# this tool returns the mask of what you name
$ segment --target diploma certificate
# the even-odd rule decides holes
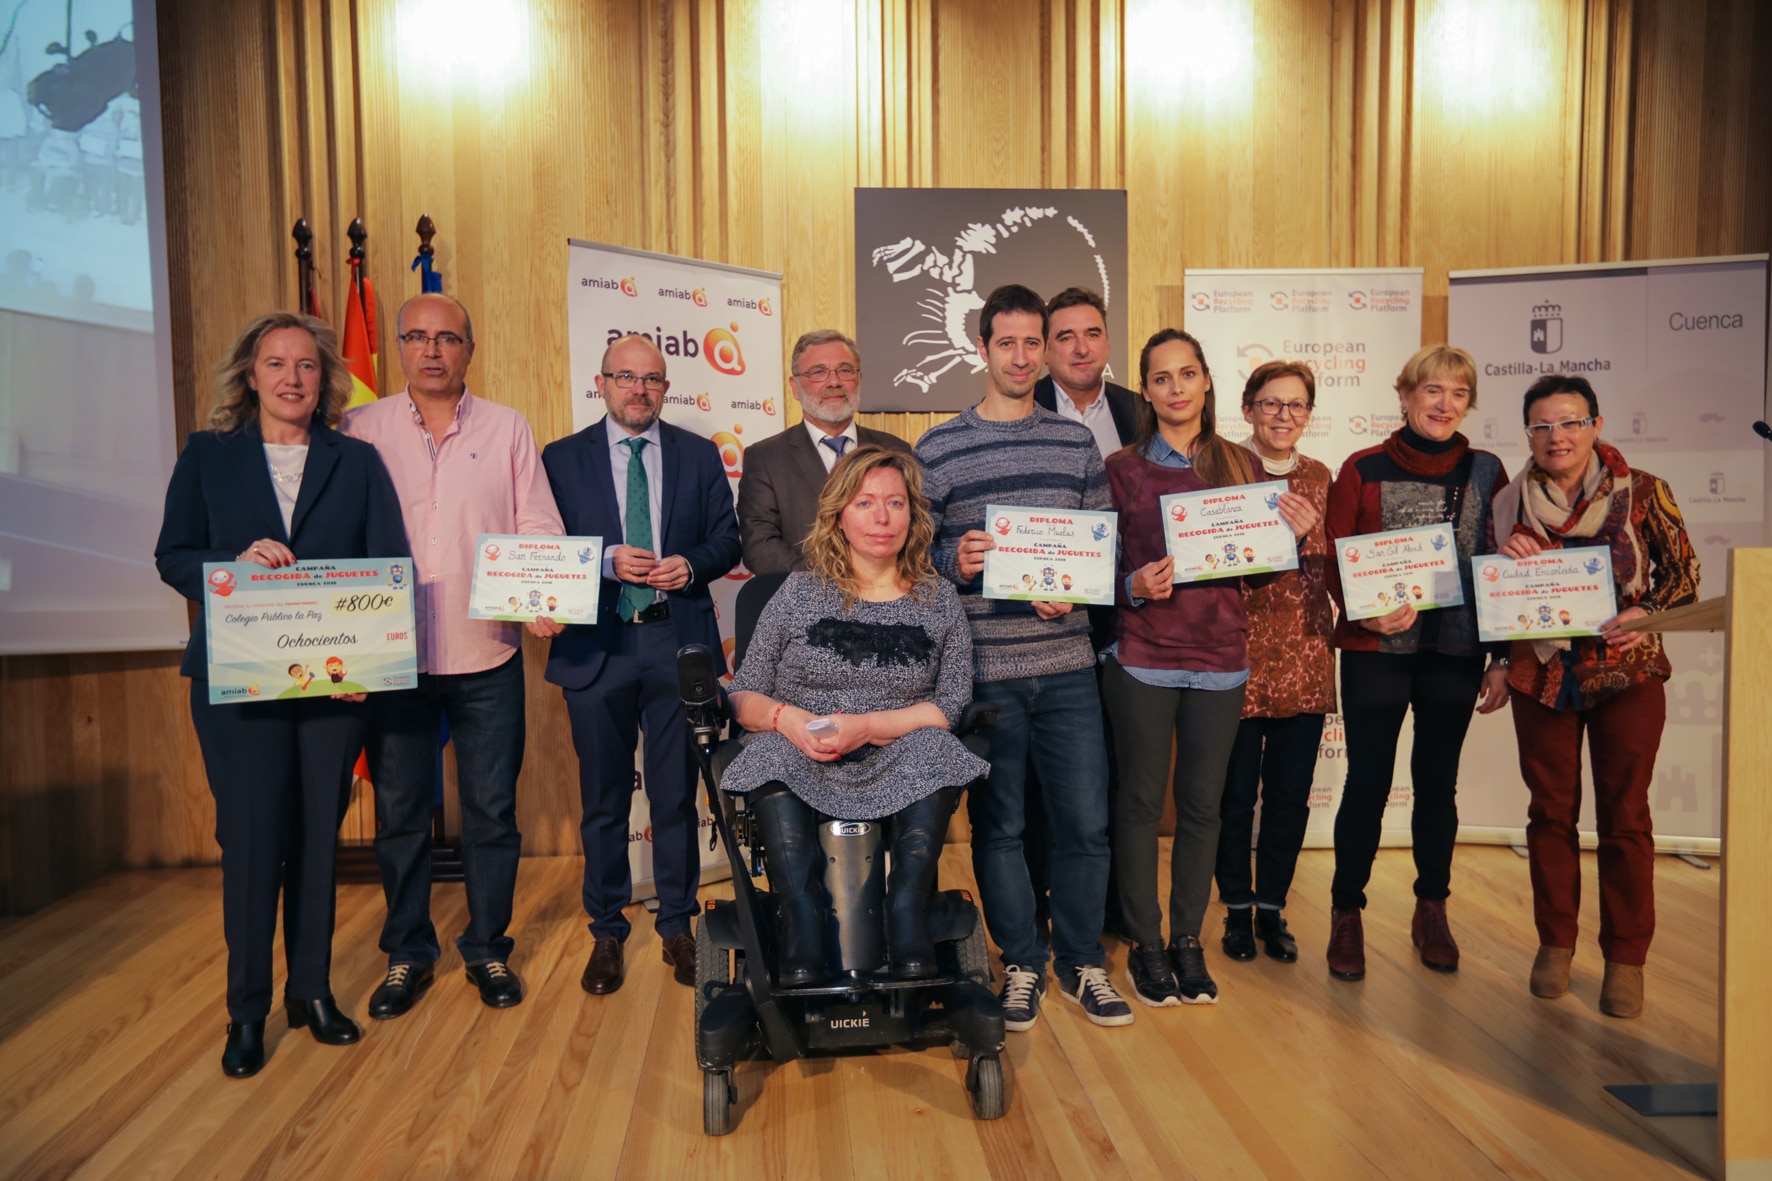
[[[1472,556],[1479,638],[1485,641],[1521,639],[1531,640],[1598,635],[1599,625],[1618,614],[1609,551],[1605,546],[1549,550],[1531,558],[1517,560],[1501,555]]]
[[[240,703],[412,688],[417,682],[412,595],[413,564],[407,557],[303,562],[270,570],[255,563],[204,563],[209,703]]]
[[[1178,584],[1294,569],[1299,565],[1294,531],[1278,513],[1279,496],[1288,490],[1287,481],[1268,482],[1163,496],[1159,502],[1168,552],[1174,559],[1174,582]]]
[[[554,537],[480,534],[467,612],[470,618],[524,622],[546,616],[563,623],[595,623],[601,583],[602,539],[598,537]]]
[[[987,505],[985,520],[997,548],[986,552],[982,575],[983,597],[992,599],[1063,602],[1110,605],[1114,602],[1117,514],[1113,512]]]
[[[1443,522],[1423,527],[1347,537],[1337,543],[1337,556],[1347,619],[1356,620],[1383,616],[1406,604],[1420,611],[1464,604],[1464,597],[1452,525]]]

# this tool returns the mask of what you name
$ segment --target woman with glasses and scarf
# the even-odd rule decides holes
[[[1586,732],[1599,841],[1600,945],[1605,964],[1600,1000],[1601,1012],[1620,1018],[1638,1017],[1643,1007],[1643,967],[1654,929],[1652,825],[1648,791],[1666,715],[1665,684],[1672,671],[1659,634],[1621,630],[1624,623],[1697,600],[1700,568],[1669,486],[1656,476],[1631,468],[1617,450],[1599,439],[1603,426],[1596,394],[1583,377],[1551,375],[1538,380],[1525,394],[1523,412],[1532,458],[1526,469],[1494,498],[1494,516],[1503,554],[1520,560],[1550,549],[1603,546],[1609,550],[1618,612],[1592,637],[1513,641],[1508,678],[1522,774],[1530,792],[1527,843],[1539,947],[1528,984],[1533,995],[1550,1000],[1567,994],[1576,939],[1580,891],[1581,744]]]

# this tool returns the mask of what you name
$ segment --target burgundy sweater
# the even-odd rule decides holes
[[[1116,631],[1118,660],[1127,667],[1228,673],[1247,669],[1247,630],[1242,579],[1234,577],[1177,585],[1170,598],[1133,606],[1125,591],[1128,574],[1167,555],[1159,505],[1162,495],[1200,491],[1211,487],[1191,469],[1168,468],[1153,463],[1129,448],[1110,457],[1106,465],[1114,506],[1119,515],[1118,604]]]

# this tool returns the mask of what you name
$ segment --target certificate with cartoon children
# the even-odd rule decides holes
[[[1173,581],[1177,584],[1295,569],[1298,561],[1295,534],[1278,512],[1279,497],[1289,489],[1285,480],[1166,495],[1158,501],[1169,553],[1174,559]]]
[[[1337,544],[1337,557],[1347,619],[1356,620],[1384,616],[1407,604],[1421,611],[1464,604],[1464,595],[1452,525],[1442,522],[1422,527],[1346,537]]]
[[[1479,638],[1485,641],[1524,639],[1534,640],[1597,635],[1603,622],[1618,614],[1609,551],[1605,546],[1547,550],[1531,558],[1515,559],[1499,554],[1472,557]]]
[[[417,682],[412,593],[413,565],[407,558],[373,558],[338,561],[304,561],[272,570],[254,563],[205,563],[205,621],[208,650],[208,699],[211,704],[233,704],[413,688]]]
[[[986,552],[982,577],[984,598],[1111,605],[1114,601],[1117,513],[987,505],[985,522],[997,548]]]
[[[601,583],[602,539],[598,537],[554,537],[480,534],[467,612],[470,618],[524,622],[545,616],[562,623],[595,623]]]

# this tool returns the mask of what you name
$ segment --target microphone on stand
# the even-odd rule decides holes
[[[1772,441],[1772,428],[1766,421],[1755,421],[1752,425],[1753,431],[1763,439],[1768,441]]]

